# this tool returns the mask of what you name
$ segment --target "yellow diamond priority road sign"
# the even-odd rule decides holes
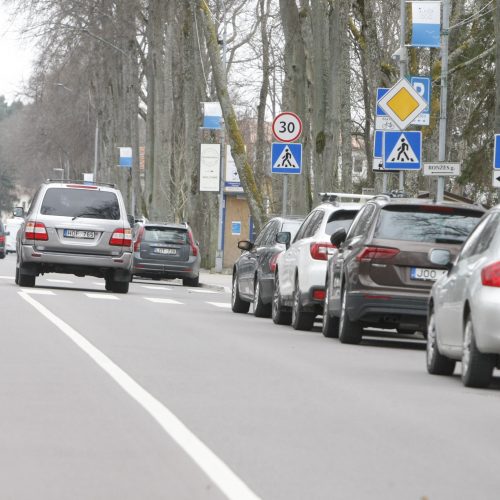
[[[413,87],[407,79],[403,78],[398,81],[378,102],[378,106],[385,112],[400,130],[405,130],[413,121],[420,114],[427,108],[428,104],[418,93]]]

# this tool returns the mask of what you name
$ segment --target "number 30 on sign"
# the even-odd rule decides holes
[[[289,143],[298,139],[302,132],[302,123],[299,117],[295,113],[289,112],[283,112],[276,116],[273,122],[272,129],[274,137],[279,141]]]

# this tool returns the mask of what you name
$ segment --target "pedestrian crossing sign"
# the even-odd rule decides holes
[[[271,162],[272,160],[272,173],[283,174],[301,174],[302,166],[302,144],[298,143],[272,143]]]
[[[393,132],[385,131],[383,141],[383,150],[384,168],[394,170],[420,170],[422,161],[422,133],[419,131]]]

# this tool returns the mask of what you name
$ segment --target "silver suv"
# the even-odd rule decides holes
[[[105,278],[106,290],[127,294],[131,277],[133,259],[131,230],[121,193],[111,185],[94,183],[90,184],[71,181],[48,181],[41,185],[34,197],[28,212],[24,214],[21,209],[15,209],[14,215],[22,216],[25,220],[18,232],[16,246],[17,251],[16,284],[25,287],[33,287],[37,276],[46,273],[67,273],[82,277],[87,275]]]

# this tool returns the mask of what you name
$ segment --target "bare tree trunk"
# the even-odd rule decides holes
[[[496,44],[496,94],[495,117],[495,131],[498,135],[500,132],[500,0],[495,0],[496,7],[494,15],[495,36]]]

